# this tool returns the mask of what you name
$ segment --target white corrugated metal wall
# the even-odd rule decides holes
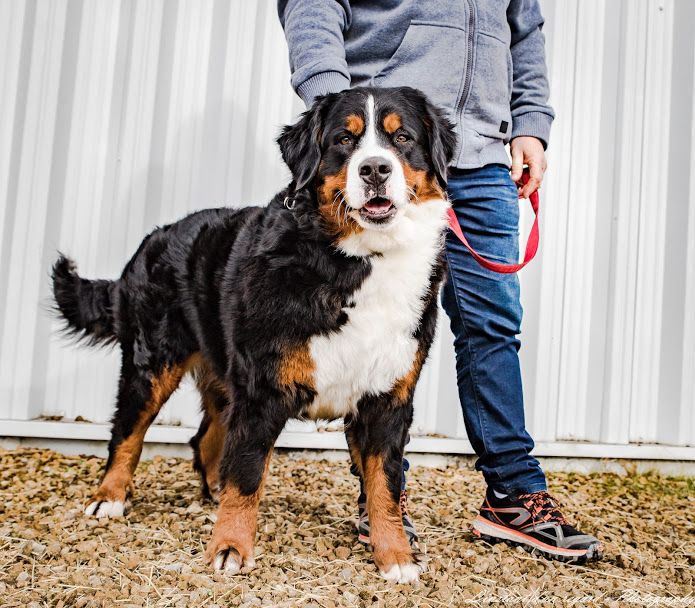
[[[76,258],[85,277],[115,277],[146,232],[189,211],[209,206],[265,203],[288,177],[273,143],[280,125],[291,121],[302,107],[290,89],[285,44],[272,0],[248,2],[241,0],[0,0],[0,435],[105,438],[117,377],[116,353],[73,349],[61,341],[41,304],[48,300],[48,270],[58,248]],[[695,103],[695,4],[686,0],[544,0],[553,104],[557,111],[543,200],[541,256],[521,274],[525,309],[522,356],[529,426],[543,453],[695,458],[695,448],[654,448],[636,443],[695,446],[695,178]],[[454,440],[414,439],[415,450],[469,451],[455,390],[452,349],[445,322],[418,390],[414,433],[443,435]],[[191,387],[182,389],[164,410],[149,438],[183,442],[199,417]],[[285,444],[329,447],[342,443],[334,433],[286,433]],[[95,424],[67,424],[79,416]],[[63,422],[45,422],[47,417],[62,417]]]

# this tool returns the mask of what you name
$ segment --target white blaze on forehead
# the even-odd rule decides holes
[[[374,147],[379,148],[377,141],[377,128],[375,116],[375,104],[373,96],[369,95],[367,99],[365,115],[365,120],[366,124],[364,137],[362,139],[358,148],[367,148]]]
[[[393,151],[379,142],[379,128],[375,101],[373,96],[369,95],[366,100],[365,107],[365,131],[350,159],[348,166],[346,192],[347,204],[354,209],[360,209],[368,200],[365,185],[359,173],[359,168],[363,161],[371,157],[381,157],[391,162],[392,172],[385,185],[385,196],[398,208],[405,206],[408,202],[406,180],[399,157]]]

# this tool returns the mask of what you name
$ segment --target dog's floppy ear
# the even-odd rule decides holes
[[[454,126],[445,116],[442,110],[427,101],[425,123],[428,131],[430,146],[430,155],[437,179],[442,188],[446,190],[447,180],[447,171],[449,163],[452,161],[457,141]]]
[[[293,125],[285,126],[277,140],[284,161],[291,171],[296,184],[295,189],[298,191],[304,188],[316,176],[321,158],[320,142],[323,128],[323,116],[329,96],[317,98],[311,108],[302,114],[298,122]]]

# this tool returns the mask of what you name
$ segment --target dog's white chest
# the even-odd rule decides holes
[[[417,341],[413,336],[422,317],[424,302],[432,270],[441,246],[443,210],[447,207],[442,200],[418,206],[412,213],[420,216],[402,218],[399,235],[383,235],[394,240],[380,255],[372,256],[372,271],[345,308],[348,320],[338,331],[326,336],[316,336],[310,342],[309,347],[314,366],[314,381],[317,397],[304,414],[308,417],[331,419],[341,417],[354,410],[360,398],[366,394],[378,394],[390,391],[398,379],[406,375],[412,367],[418,347]],[[351,246],[365,246],[365,243],[352,243]],[[373,248],[377,244],[371,240],[368,245]],[[349,238],[361,238],[361,234]]]

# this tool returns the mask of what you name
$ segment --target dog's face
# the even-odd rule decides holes
[[[386,231],[408,207],[433,199],[445,199],[446,174],[455,146],[453,127],[422,93],[414,89],[403,87],[386,89],[358,88],[320,98],[314,105],[295,125],[286,127],[278,140],[284,160],[292,171],[297,191],[309,186],[316,189],[319,210],[330,229],[340,236],[363,230]]]

